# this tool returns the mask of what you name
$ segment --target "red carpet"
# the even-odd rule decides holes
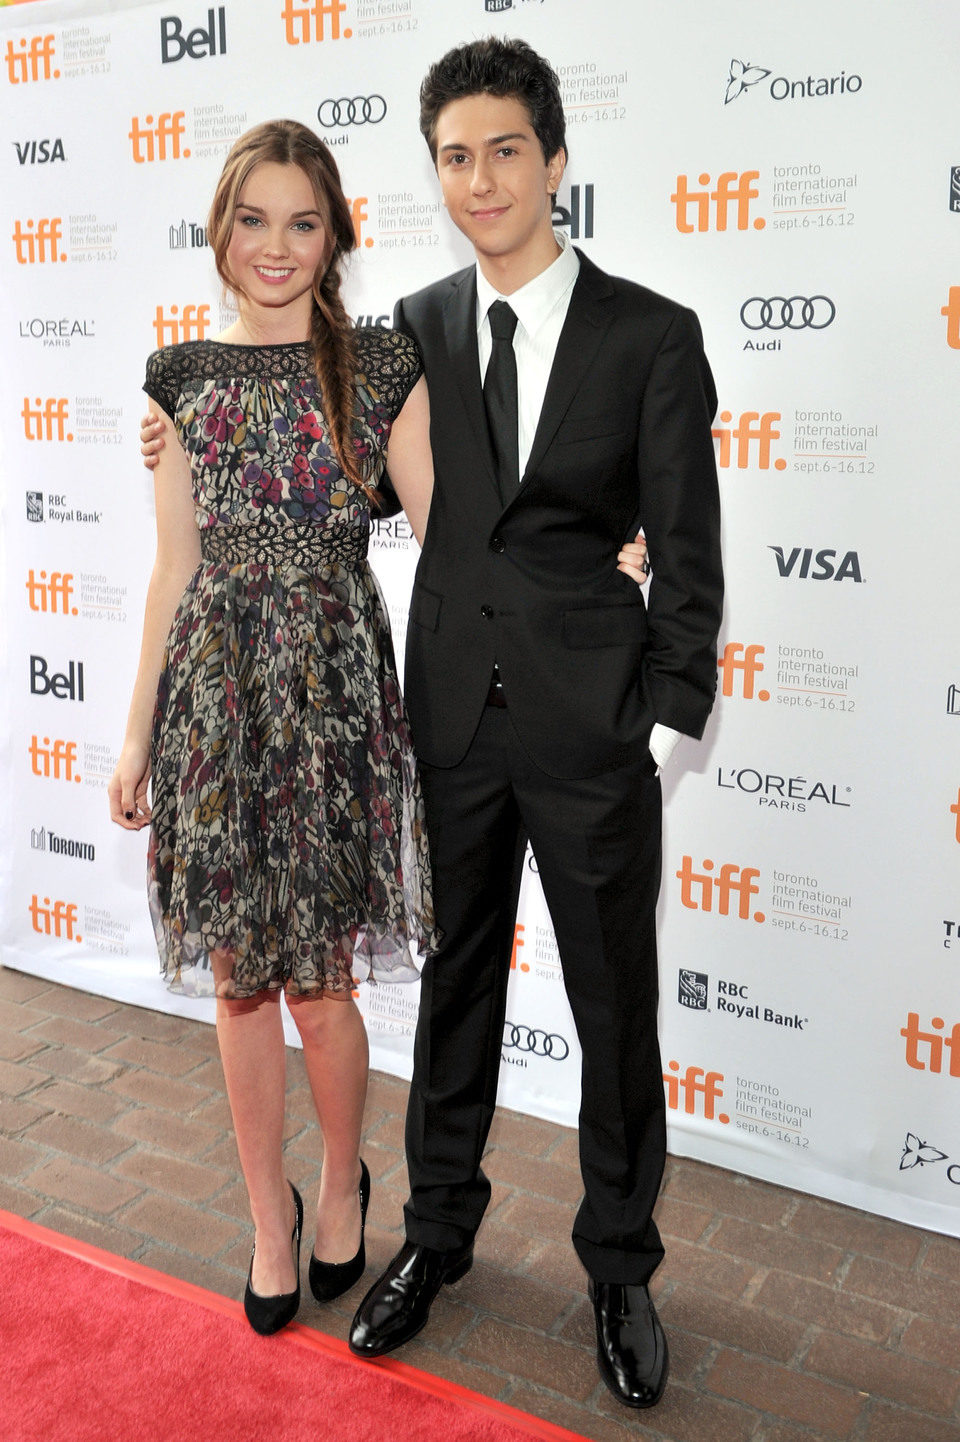
[[[241,1305],[0,1211],[0,1439],[4,1442],[216,1442],[439,1442],[525,1442],[531,1437],[556,1442],[582,1442],[574,1434],[415,1369],[393,1358],[366,1364],[352,1357],[345,1344],[296,1323],[273,1338],[259,1338],[246,1324]]]

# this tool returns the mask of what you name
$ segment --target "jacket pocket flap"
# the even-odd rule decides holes
[[[562,636],[564,644],[571,648],[591,648],[642,643],[647,634],[646,611],[644,605],[631,603],[581,608],[564,612],[562,618]]]

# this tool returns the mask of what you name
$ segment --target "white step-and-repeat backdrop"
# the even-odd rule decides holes
[[[312,124],[336,150],[360,242],[348,293],[357,320],[385,325],[399,296],[466,262],[417,128],[417,89],[427,64],[453,44],[491,32],[521,35],[551,59],[563,81],[571,155],[555,218],[599,264],[687,302],[700,313],[721,399],[715,431],[724,503],[729,596],[718,653],[718,705],[703,744],[683,743],[668,772],[661,924],[663,1072],[674,1151],[958,1235],[960,1230],[960,583],[957,566],[960,342],[960,10],[939,0],[880,6],[874,0],[657,4],[639,0],[298,0],[137,3],[37,0],[0,15],[4,260],[0,323],[0,440],[4,479],[3,957],[9,966],[151,1007],[211,1015],[160,987],[143,890],[144,842],[110,826],[105,793],[122,734],[153,547],[151,483],[137,456],[144,356],[156,346],[215,334],[229,321],[205,242],[204,217],[227,146],[249,124],[280,114]],[[500,1100],[510,1107],[575,1124],[580,1066],[551,929],[530,857],[516,940]],[[385,987],[361,993],[376,1066],[407,1076],[418,988]],[[403,518],[376,523],[372,561],[387,593],[400,651],[416,547]]]

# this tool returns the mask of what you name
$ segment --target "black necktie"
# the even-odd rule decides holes
[[[513,337],[517,323],[517,316],[505,301],[496,301],[491,305],[488,314],[492,339],[492,346],[483,385],[483,394],[502,497],[507,501],[519,487],[519,436],[516,359],[513,347]]]

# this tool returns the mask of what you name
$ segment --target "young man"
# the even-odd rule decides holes
[[[423,355],[431,400],[435,490],[412,597],[404,690],[420,759],[443,945],[425,964],[406,1135],[411,1194],[405,1209],[407,1242],[360,1305],[349,1344],[362,1357],[382,1356],[420,1332],[439,1288],[470,1269],[474,1237],[491,1191],[479,1165],[495,1104],[513,928],[525,843],[530,838],[555,930],[567,990],[583,1052],[580,1148],[585,1195],[574,1225],[573,1242],[591,1280],[601,1376],[629,1407],[653,1406],[666,1385],[668,1349],[646,1286],[664,1253],[652,1215],[665,1159],[665,1111],[657,1032],[656,903],[660,877],[660,786],[657,774],[679,732],[699,738],[712,705],[722,591],[717,486],[710,427],[717,399],[694,314],[636,284],[607,276],[551,229],[552,203],[566,163],[564,119],[556,75],[523,41],[484,40],[450,51],[427,74],[421,93],[421,120],[450,216],[475,247],[477,264],[399,303],[395,324],[415,337]],[[645,528],[654,575],[649,606],[615,564],[620,545],[640,524]]]

